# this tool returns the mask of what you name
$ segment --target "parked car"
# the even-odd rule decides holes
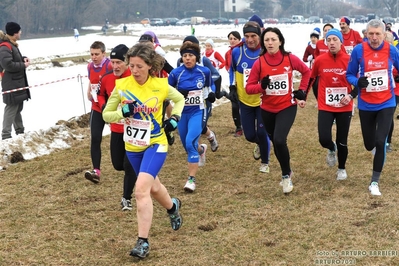
[[[150,23],[150,19],[149,18],[145,18],[143,19],[139,22],[143,25],[149,25]]]
[[[355,23],[366,23],[367,21],[367,17],[363,15],[355,15],[354,20]]]
[[[301,15],[292,15],[292,19],[291,17],[293,23],[304,23],[305,21],[304,17]]]
[[[164,25],[164,21],[160,18],[151,18],[150,21],[150,25],[153,26],[162,26]]]
[[[191,25],[191,18],[183,18],[176,22],[176,25],[180,26],[185,25]]]
[[[368,14],[367,15],[368,21],[373,20],[371,19],[376,19],[377,18],[375,14],[374,13],[370,13]]]
[[[206,19],[206,18],[202,20],[201,24],[206,25],[211,24],[211,20],[210,19]]]
[[[163,21],[165,26],[174,25],[176,25],[177,21],[179,21],[179,19],[177,18],[164,18]]]
[[[263,20],[264,24],[276,24],[278,23],[278,19],[274,18],[267,18]]]
[[[392,25],[395,24],[395,19],[391,17],[384,17],[383,20],[385,23],[391,23]]]
[[[293,23],[291,19],[289,18],[279,18],[278,21],[278,23],[283,24],[292,24]]]
[[[327,23],[336,23],[336,20],[333,16],[329,15],[325,15],[323,18],[323,22],[324,24]]]
[[[321,21],[320,17],[316,16],[311,16],[308,18],[308,22],[309,24],[316,23],[321,23]]]
[[[220,18],[214,18],[210,20],[211,24],[231,24],[231,23],[228,19],[223,17],[218,17]]]

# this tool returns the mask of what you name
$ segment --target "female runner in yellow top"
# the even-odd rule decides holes
[[[162,68],[165,59],[156,53],[153,48],[145,44],[139,43],[128,50],[126,59],[131,71],[131,76],[117,80],[113,91],[103,112],[103,119],[107,122],[117,122],[122,120],[124,124],[124,139],[127,156],[135,171],[138,175],[135,192],[137,210],[138,232],[138,239],[135,247],[131,250],[130,255],[144,259],[149,253],[149,246],[148,237],[153,215],[153,205],[151,196],[167,210],[173,230],[178,230],[181,226],[183,221],[179,211],[181,204],[179,199],[170,197],[167,190],[157,176],[166,158],[168,147],[165,131],[171,131],[175,130],[184,106],[184,97],[175,89],[168,85],[167,78],[159,78],[155,76]],[[174,105],[171,118],[163,122],[163,104],[165,99],[173,99]]]

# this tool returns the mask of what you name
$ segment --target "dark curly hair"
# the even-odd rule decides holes
[[[187,52],[192,51],[192,55],[193,53],[196,57],[196,62],[198,62],[199,64],[200,60],[201,50],[198,44],[190,42],[185,42],[180,48],[180,54],[182,55]]]

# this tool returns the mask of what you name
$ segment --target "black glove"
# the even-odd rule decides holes
[[[303,90],[299,90],[301,89],[293,91],[294,97],[295,98],[299,100],[306,100],[306,92]]]
[[[268,86],[270,82],[270,79],[268,74],[267,76],[263,77],[261,81],[261,86],[264,91]]]
[[[184,97],[186,99],[188,97],[189,91],[187,90],[178,90]]]
[[[208,101],[212,103],[215,102],[216,98],[216,97],[215,93],[211,91],[212,92],[209,92],[207,99]]]
[[[229,97],[231,101],[236,102],[238,101],[237,87],[234,85],[230,85],[229,88],[230,92],[229,93]]]
[[[357,85],[359,89],[366,88],[369,84],[369,82],[366,77],[363,76],[359,78],[358,81]]]
[[[399,76],[395,76],[394,79],[395,83],[399,83]]]
[[[134,106],[136,102],[136,101],[131,103],[125,104],[122,108],[122,113],[124,117],[129,117],[133,115],[134,113]]]
[[[177,121],[174,117],[172,117],[164,121],[164,128],[165,132],[171,132],[175,130],[176,130],[178,122]]]

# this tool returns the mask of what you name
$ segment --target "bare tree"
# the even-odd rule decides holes
[[[390,13],[391,17],[398,17],[398,0],[383,0],[383,2],[389,13]]]

